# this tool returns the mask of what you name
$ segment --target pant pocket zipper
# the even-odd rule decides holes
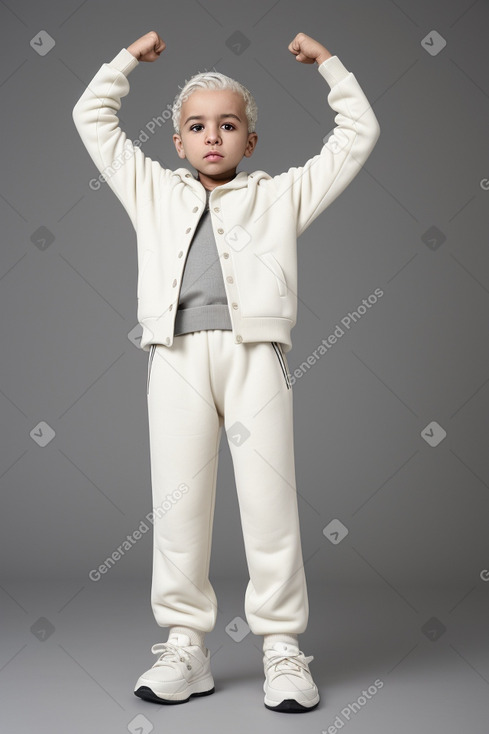
[[[150,346],[150,350],[148,359],[147,382],[147,395],[149,395],[149,389],[151,373],[152,369],[152,365],[156,348],[156,344],[151,344]]]
[[[291,389],[292,386],[289,378],[287,365],[281,348],[279,342],[271,342],[276,354],[281,368],[284,376],[285,382],[287,389]]]

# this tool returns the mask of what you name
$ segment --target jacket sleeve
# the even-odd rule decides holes
[[[104,63],[95,75],[73,109],[72,115],[77,130],[86,148],[102,177],[117,196],[126,210],[135,229],[137,225],[137,192],[148,183],[148,179],[152,174],[152,165],[159,165],[143,154],[138,144],[133,143],[120,128],[117,114],[121,106],[121,98],[128,94],[130,87],[127,76],[140,62],[124,47],[109,63]]]
[[[367,99],[353,73],[348,71],[337,56],[331,56],[318,66],[318,71],[329,84],[328,104],[336,112],[335,121],[336,126],[318,154],[310,159],[301,167],[293,167],[273,178],[277,186],[276,196],[289,196],[296,215],[297,238],[336,199],[358,173],[372,151],[380,134],[380,125]]]

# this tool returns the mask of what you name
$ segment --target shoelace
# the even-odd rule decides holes
[[[267,660],[265,664],[265,670],[267,674],[272,667],[277,675],[295,672],[300,672],[303,670],[310,675],[308,664],[314,659],[313,655],[305,657],[303,652],[299,650],[297,653],[290,652],[288,653],[275,653],[272,655],[267,655]]]
[[[188,669],[192,668],[189,664],[190,658],[189,654],[183,650],[181,647],[169,642],[157,643],[151,647],[151,651],[155,654],[161,653],[159,658],[152,667],[163,665],[169,665],[173,662],[185,662]]]

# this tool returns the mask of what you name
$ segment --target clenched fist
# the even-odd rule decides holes
[[[129,46],[127,50],[140,61],[151,62],[155,61],[160,56],[161,52],[165,49],[166,45],[159,35],[156,31],[150,31]]]
[[[302,33],[298,33],[288,47],[288,50],[296,56],[296,60],[302,63],[311,64],[316,61],[318,65],[328,58],[332,55],[326,48],[306,34]]]

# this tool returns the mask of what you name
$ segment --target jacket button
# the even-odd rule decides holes
[[[171,311],[173,307],[173,304],[170,304],[169,307],[169,311]]]
[[[224,230],[221,228],[220,228],[217,230],[219,234],[223,234]]]
[[[176,286],[177,282],[176,278],[175,280],[174,278],[172,285],[174,287]]]
[[[186,173],[185,176],[185,177],[189,177],[192,175],[190,173]]]
[[[227,276],[226,280],[230,283],[233,283],[234,281],[232,276]]]
[[[191,231],[191,227],[188,227],[185,231],[185,233],[189,233]]]
[[[234,309],[238,309],[238,304],[234,302],[232,304],[232,308]]]
[[[181,258],[183,255],[183,251],[181,251],[178,253],[178,257]]]
[[[170,343],[170,339],[168,336],[165,340],[165,342],[168,346]]]
[[[196,206],[192,209],[192,213],[193,211],[194,213],[198,211],[198,207]]]
[[[224,252],[223,255],[223,257],[227,259],[228,257],[229,259],[229,254],[228,252]]]
[[[236,340],[237,343],[241,343],[243,340],[243,339],[241,335],[237,335]]]
[[[221,211],[220,210],[220,207],[214,207],[214,211],[217,212]]]

